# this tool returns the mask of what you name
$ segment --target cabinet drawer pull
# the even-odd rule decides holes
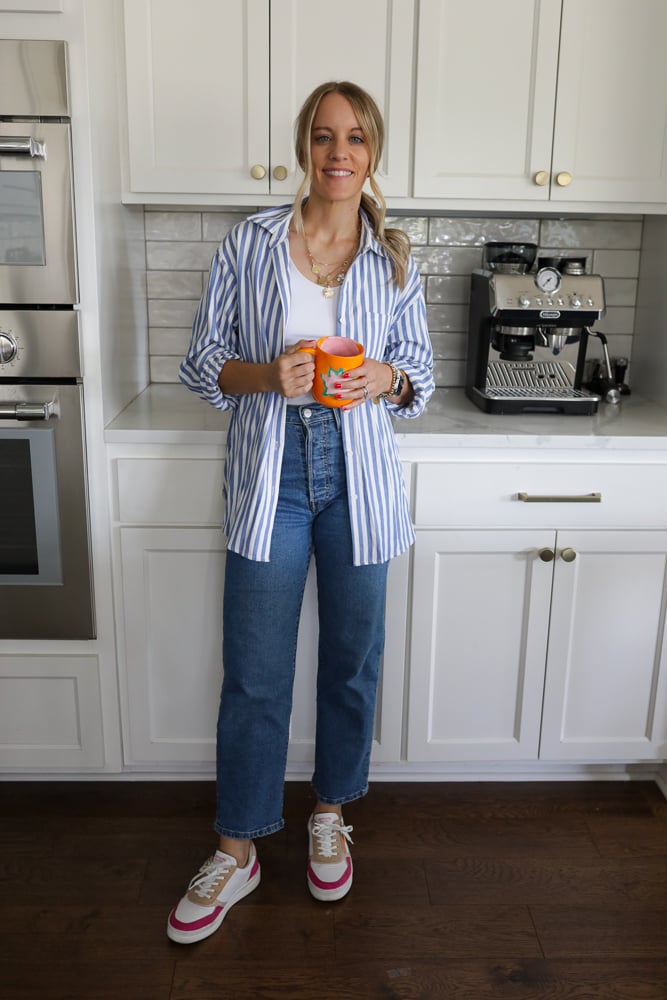
[[[517,500],[524,502],[555,503],[600,503],[602,499],[602,493],[596,492],[579,495],[535,495],[524,492],[519,492],[516,496]]]

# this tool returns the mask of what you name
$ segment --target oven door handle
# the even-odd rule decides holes
[[[46,144],[38,141],[31,137],[16,137],[0,136],[0,156],[5,155],[25,155],[34,158],[38,157],[46,160]]]
[[[0,420],[37,421],[47,421],[52,417],[57,415],[57,409],[55,401],[51,401],[43,403],[30,403],[0,404]]]

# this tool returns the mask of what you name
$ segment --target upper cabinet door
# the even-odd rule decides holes
[[[190,0],[124,0],[130,193],[159,194],[266,194],[269,190],[269,101],[269,13],[267,0]]]
[[[482,0],[419,0],[414,191],[415,197],[443,198],[544,200],[548,199],[560,24],[561,0],[505,0],[501,3],[489,3]]]
[[[664,54],[667,37],[667,5],[664,0],[564,0],[554,140],[552,199],[572,201],[667,202],[667,61]],[[563,187],[557,182],[560,174],[563,181],[572,180]]]
[[[366,89],[376,100],[385,119],[386,136],[383,160],[377,179],[384,194],[390,196],[409,196],[410,134],[412,95],[414,17],[414,0],[339,0],[330,8],[300,0],[271,0],[271,189],[274,194],[294,195],[302,176],[295,162],[293,137],[295,117],[304,100],[316,86],[328,80],[349,80]],[[277,181],[275,171],[282,177],[281,167],[288,171],[285,180]]]

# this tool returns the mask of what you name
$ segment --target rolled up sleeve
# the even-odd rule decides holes
[[[212,260],[207,286],[202,296],[194,321],[188,352],[179,367],[179,378],[182,383],[218,409],[234,409],[238,404],[238,396],[223,394],[217,381],[226,361],[239,358],[237,301],[238,293],[234,262],[231,245],[234,234],[230,234],[218,249]]]
[[[388,410],[396,417],[413,418],[421,415],[434,389],[432,344],[428,330],[425,303],[418,268],[411,258],[406,284],[401,296],[401,301],[392,325],[384,360],[403,370],[410,381],[414,394],[413,400],[405,405],[397,404],[385,399]]]

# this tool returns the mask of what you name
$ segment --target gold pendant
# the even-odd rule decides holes
[[[323,293],[324,297],[328,299],[332,297],[334,293],[334,289],[328,286],[324,286]]]

